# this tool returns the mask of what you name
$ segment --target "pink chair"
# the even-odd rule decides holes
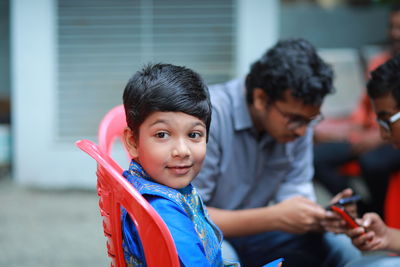
[[[97,191],[100,198],[99,202],[100,212],[103,217],[103,225],[104,233],[107,238],[107,248],[109,257],[112,258],[111,267],[120,267],[125,266],[124,255],[122,245],[121,214],[121,205],[125,208],[134,222],[137,228],[144,250],[147,266],[151,267],[166,266],[176,267],[180,266],[179,260],[174,242],[170,233],[167,227],[161,218],[148,202],[134,188],[122,175],[123,169],[98,146],[89,140],[81,140],[76,142],[77,146],[97,161]]]
[[[118,138],[122,141],[123,132],[126,126],[127,126],[125,113],[124,106],[121,104],[111,109],[104,117],[100,123],[98,131],[98,136],[99,146],[102,151],[111,157],[111,152],[114,141]],[[127,152],[128,158],[129,156]]]

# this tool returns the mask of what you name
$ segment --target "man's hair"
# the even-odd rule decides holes
[[[384,96],[388,94],[392,94],[396,102],[398,108],[400,108],[400,55],[394,57],[379,67],[371,73],[371,77],[367,84],[367,91],[370,98],[375,99]]]
[[[330,66],[323,61],[317,54],[315,49],[310,43],[303,39],[287,39],[279,42],[262,56],[259,60],[252,64],[250,71],[246,79],[247,100],[251,105],[253,101],[253,89],[260,88],[268,95],[270,103],[283,99],[283,92],[288,89],[292,91],[293,96],[303,101],[304,104],[317,105],[322,104],[323,98],[329,93],[333,93],[333,72]]]
[[[149,64],[139,71],[134,74],[129,80],[125,88],[123,95],[123,101],[125,109],[127,124],[133,132],[135,137],[139,138],[139,128],[146,118],[154,112],[182,112],[200,119],[205,123],[207,131],[207,139],[211,120],[211,104],[208,89],[199,74],[185,67],[159,63],[157,64]]]

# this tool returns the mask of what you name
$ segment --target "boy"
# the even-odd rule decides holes
[[[380,128],[381,137],[385,140],[393,144],[395,148],[400,149],[400,54],[387,62],[371,73],[371,78],[367,84],[368,94],[371,100]],[[400,253],[400,230],[388,227],[377,213],[366,213],[359,222],[364,227],[359,227],[348,231],[347,234],[352,238],[353,244],[363,251],[367,251],[388,250]],[[367,257],[361,261],[356,261],[352,266],[400,266],[400,257]]]
[[[132,159],[129,169],[123,174],[149,202],[162,218],[168,227],[175,242],[181,265],[186,266],[222,266],[221,246],[222,234],[218,228],[211,222],[202,201],[191,183],[200,170],[206,153],[206,145],[211,117],[211,106],[208,90],[199,75],[187,68],[168,64],[156,64],[147,66],[133,75],[126,86],[123,97],[128,127],[124,130],[124,143]],[[122,215],[123,241],[126,262],[128,266],[145,266],[144,254],[133,222],[124,210]]]

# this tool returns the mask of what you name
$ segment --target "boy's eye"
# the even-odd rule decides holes
[[[195,139],[199,138],[203,136],[203,134],[199,132],[192,132],[187,135],[191,138]]]
[[[168,133],[164,132],[159,132],[154,135],[158,138],[167,138],[168,137]]]

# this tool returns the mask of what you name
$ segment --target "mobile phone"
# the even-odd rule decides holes
[[[338,214],[345,220],[347,227],[351,228],[352,229],[359,227],[361,227],[360,226],[351,215],[347,212],[343,206],[337,205],[332,205],[330,208],[330,209]]]
[[[348,204],[355,203],[361,200],[361,197],[358,195],[354,195],[354,196],[343,198],[340,199],[336,202],[327,206],[326,208],[327,210],[331,210],[331,207],[334,206],[344,206]]]
[[[335,204],[335,205],[339,205],[343,206],[347,204],[354,203],[355,203],[361,200],[361,197],[359,195],[355,195],[353,196],[339,199]]]
[[[263,267],[274,267],[278,266],[278,264],[284,261],[284,258],[281,258],[277,259],[267,264],[262,266]]]

